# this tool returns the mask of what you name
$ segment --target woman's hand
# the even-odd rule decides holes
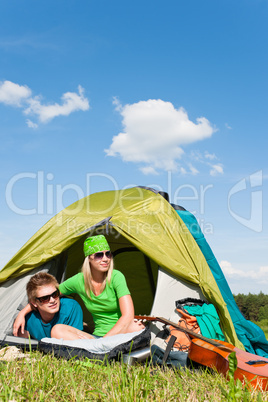
[[[133,332],[137,332],[140,331],[145,328],[145,326],[141,320],[134,319],[129,325],[128,327],[128,331],[129,333]]]
[[[130,295],[126,295],[119,298],[119,304],[121,312],[122,315],[114,326],[108,333],[103,336],[105,337],[115,335],[121,333],[121,334],[126,333],[136,332],[141,330],[145,327],[144,326],[141,322],[134,321],[134,307],[132,299]]]

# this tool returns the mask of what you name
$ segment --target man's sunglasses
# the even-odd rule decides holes
[[[111,251],[108,251],[104,252],[98,252],[94,254],[93,255],[94,260],[99,260],[103,259],[104,255],[105,256],[109,259],[113,258],[112,257],[112,253]]]
[[[51,298],[56,299],[58,298],[60,294],[59,289],[58,289],[49,295],[42,296],[40,297],[36,297],[36,301],[37,299],[41,304],[45,304],[49,303],[49,302]]]

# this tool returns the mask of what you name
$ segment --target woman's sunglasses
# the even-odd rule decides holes
[[[111,259],[112,257],[112,253],[111,251],[108,251],[104,252],[98,252],[94,254],[93,255],[94,260],[99,260],[103,259],[104,256],[106,256],[106,258]]]
[[[49,303],[49,302],[51,298],[56,299],[58,298],[60,293],[58,289],[49,295],[42,296],[40,297],[36,297],[36,301],[37,299],[41,304],[45,304]]]

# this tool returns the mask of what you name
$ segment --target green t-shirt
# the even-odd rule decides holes
[[[69,295],[73,293],[77,293],[83,301],[86,307],[92,315],[95,326],[94,335],[103,336],[113,327],[121,316],[121,313],[119,305],[119,298],[126,295],[130,294],[124,275],[119,271],[113,269],[110,286],[107,281],[104,291],[96,297],[92,291],[90,294],[91,298],[89,298],[85,291],[84,278],[83,273],[79,273],[63,282],[59,287],[61,293],[65,295]]]

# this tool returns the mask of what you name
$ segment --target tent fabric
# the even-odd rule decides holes
[[[200,299],[204,299],[204,297],[199,287],[199,286],[184,282],[179,278],[166,272],[166,271],[159,267],[157,286],[155,296],[150,315],[156,317],[163,317],[175,323],[178,323],[180,316],[177,311],[175,302],[178,298],[178,296],[183,299],[189,297]],[[154,322],[154,324],[151,328],[152,334],[153,339],[162,328],[163,324],[160,322]]]
[[[248,352],[259,355],[264,357],[268,357],[268,344],[264,332],[255,324],[245,319],[237,306],[228,284],[219,264],[206,240],[194,215],[187,211],[176,210],[176,211],[184,222],[191,233],[204,256],[217,283],[223,298],[226,304],[234,325],[238,337],[245,347]]]
[[[221,323],[227,341],[243,349],[242,343],[238,339],[231,318],[216,281],[199,247],[183,221],[169,203],[162,196],[141,188],[133,188],[131,189],[103,192],[90,195],[76,202],[63,210],[46,223],[19,251],[0,272],[0,283],[12,278],[18,277],[49,261],[74,246],[76,242],[82,242],[94,226],[97,232],[99,222],[106,222],[104,226],[109,230],[109,236],[114,236],[115,242],[118,235],[125,239],[170,274],[180,278],[187,283],[198,285],[206,299],[216,307]],[[140,286],[140,278],[136,276],[136,287]]]

